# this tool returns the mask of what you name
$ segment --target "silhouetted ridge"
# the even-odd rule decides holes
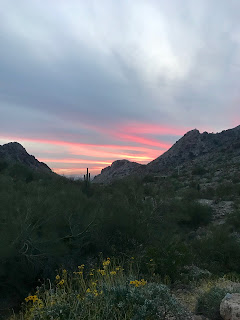
[[[113,162],[112,166],[107,168],[103,169],[100,175],[96,176],[93,182],[109,183],[116,179],[129,175],[139,175],[143,176],[149,174],[160,174],[167,175],[183,166],[187,167],[191,167],[194,165],[198,165],[206,167],[210,166],[217,161],[229,161],[240,162],[240,125],[232,129],[225,130],[217,134],[205,132],[201,133],[196,128],[188,132],[181,138],[166,152],[145,166],[128,161],[123,168],[127,170],[120,170],[113,164],[119,161]],[[128,160],[121,160],[122,161],[126,161]]]
[[[34,156],[28,154],[26,150],[22,145],[17,142],[11,142],[1,146],[0,144],[0,160],[5,161],[11,163],[18,163],[26,166],[35,170],[47,172],[52,172],[50,168],[44,163],[43,162],[39,162]]]

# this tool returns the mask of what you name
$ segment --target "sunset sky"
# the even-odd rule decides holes
[[[117,159],[126,159],[142,163],[148,163],[164,152],[187,131],[196,128],[202,131],[215,132],[240,125],[240,0],[234,0],[91,0],[0,0],[0,145],[14,140],[22,144],[30,154],[49,165],[55,172],[67,175],[82,175],[88,166],[93,176]]]

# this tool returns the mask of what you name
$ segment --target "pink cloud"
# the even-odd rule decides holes
[[[58,173],[71,174],[82,174],[87,166],[94,174],[100,173],[101,169],[111,164],[114,160],[121,159],[125,159],[145,164],[153,160],[171,147],[171,144],[157,139],[153,139],[150,135],[179,135],[186,132],[186,128],[172,128],[167,126],[155,125],[144,123],[130,123],[121,125],[116,126],[115,130],[95,126],[91,128],[104,133],[106,137],[110,137],[115,143],[98,144],[94,143],[81,143],[57,139],[54,138],[50,139],[10,136],[2,136],[5,140],[12,141],[17,141],[21,143],[25,143],[27,149],[31,154],[31,148],[34,149],[34,153],[37,154],[39,160],[46,163]],[[47,157],[41,156],[41,154],[46,154]],[[77,139],[77,136],[71,138]]]

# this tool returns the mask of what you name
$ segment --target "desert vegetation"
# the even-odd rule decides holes
[[[162,307],[152,298],[156,291],[161,301],[167,301],[170,314],[175,312],[176,319],[182,319],[182,312],[206,313],[206,304],[211,300],[216,311],[220,298],[228,288],[209,292],[212,288],[196,291],[196,287],[201,287],[203,280],[216,282],[224,277],[229,277],[238,283],[240,271],[239,211],[239,183],[235,181],[220,182],[208,192],[202,181],[211,178],[212,172],[195,169],[194,174],[183,171],[179,174],[157,179],[151,176],[143,178],[135,177],[127,178],[105,186],[77,181],[51,174],[38,173],[18,164],[12,165],[0,163],[0,201],[1,205],[0,226],[1,247],[0,251],[1,307],[3,318],[22,319],[98,319],[97,314],[111,314],[111,319],[142,319],[156,319],[156,311],[159,315],[159,319],[166,319],[161,315]],[[215,203],[232,200],[233,210],[222,219],[216,220],[215,213],[212,207],[198,201],[201,199],[209,199]],[[194,307],[190,308],[185,295],[181,301],[181,293],[177,289],[180,285],[186,287],[195,296]],[[155,314],[148,313],[147,300],[152,302],[151,308]],[[110,261],[106,268],[101,264],[105,261]],[[218,319],[217,313],[209,319]],[[97,281],[96,290],[91,284]],[[76,268],[84,264],[84,270]],[[205,299],[206,293],[212,298]],[[176,306],[180,313],[176,315]],[[102,270],[103,275],[95,270]],[[103,256],[112,258],[104,260]]]

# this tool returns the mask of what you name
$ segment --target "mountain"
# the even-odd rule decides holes
[[[112,166],[102,170],[101,174],[95,177],[94,182],[111,183],[113,180],[121,178],[128,175],[139,175],[144,176],[150,174],[159,175],[167,175],[177,171],[181,168],[185,168],[189,169],[195,166],[199,166],[208,167],[212,166],[217,162],[221,162],[222,164],[231,162],[240,164],[240,125],[232,129],[226,130],[219,133],[209,133],[205,132],[201,133],[196,129],[189,131],[181,138],[166,152],[151,162],[146,165],[141,165],[136,163],[128,162],[119,170],[118,166],[115,167],[114,162],[128,161],[127,160],[120,160],[113,162]]]
[[[220,133],[209,133],[205,132],[201,134],[197,129],[192,130],[188,132],[172,146],[169,150],[159,157],[151,162],[146,167],[146,173],[159,173],[166,174],[180,166],[190,166],[198,164],[198,165],[207,166],[218,160],[232,161],[235,157],[240,163],[240,126],[235,128],[223,131]]]
[[[1,162],[14,163],[21,164],[32,169],[37,170],[35,171],[47,172],[51,173],[52,172],[50,168],[44,163],[43,162],[39,162],[34,156],[28,154],[24,147],[20,144],[16,142],[12,142],[2,145],[0,145],[0,160]]]
[[[125,160],[117,160],[112,163],[112,165],[102,169],[101,174],[97,175],[93,180],[93,182],[98,183],[108,183],[116,179],[118,179],[122,178],[131,174],[141,167],[142,167],[142,165],[135,162],[133,162],[123,159]]]

